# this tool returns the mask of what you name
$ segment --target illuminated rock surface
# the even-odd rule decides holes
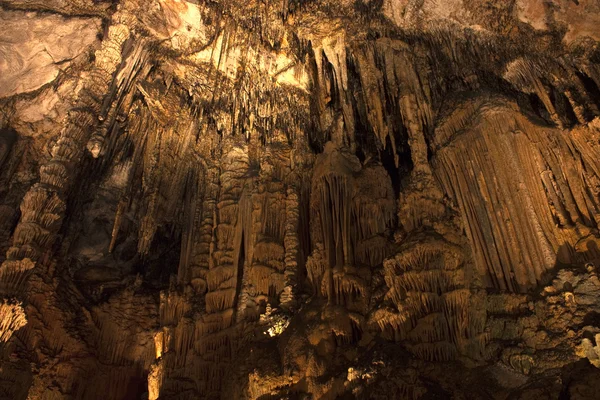
[[[600,7],[595,0],[322,0],[149,0],[0,0],[0,399],[596,399],[600,390]]]

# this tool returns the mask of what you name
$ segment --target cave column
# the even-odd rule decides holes
[[[86,93],[105,93],[112,78],[112,74],[120,62],[121,46],[130,33],[125,25],[117,25],[110,28],[107,40],[103,42],[102,48],[96,52],[96,63],[83,90],[84,95],[78,99],[77,105],[69,113],[60,138],[51,150],[52,159],[40,167],[40,182],[34,185],[25,196],[21,205],[22,215],[13,238],[13,245],[7,253],[7,261],[29,258],[37,262],[44,250],[51,245],[65,215],[66,197],[73,183],[73,178],[83,154],[87,134],[95,124],[99,108],[98,102]],[[3,265],[2,269],[9,268],[9,265]]]
[[[207,273],[209,269],[211,244],[213,237],[214,225],[216,209],[216,201],[219,189],[218,182],[218,170],[214,167],[207,167],[204,182],[204,187],[199,188],[198,196],[202,198],[201,204],[198,211],[200,214],[197,219],[198,225],[193,228],[196,232],[196,238],[193,246],[190,273],[190,282],[198,295],[204,295],[207,290]]]
[[[244,176],[248,168],[248,156],[240,149],[234,149],[224,157],[220,177],[220,192],[216,211],[215,248],[211,253],[214,263],[209,270],[207,275],[208,291],[206,298],[206,313],[221,313],[232,312],[235,305],[237,280],[242,278],[237,276],[238,258],[241,251],[242,243],[243,228],[240,216],[240,203],[242,199],[244,182]],[[231,321],[225,325],[230,326]]]
[[[284,239],[285,256],[284,263],[285,286],[283,291],[280,296],[280,301],[283,305],[293,303],[297,286],[298,259],[299,241],[298,235],[299,227],[299,201],[297,192],[295,188],[291,187],[287,189],[286,206],[286,217]]]
[[[95,55],[95,63],[87,78],[81,91],[82,95],[76,100],[76,104],[68,114],[60,137],[51,150],[51,159],[40,167],[40,182],[31,187],[24,197],[20,207],[21,217],[13,235],[13,242],[7,253],[6,259],[0,267],[0,290],[5,298],[22,292],[22,287],[27,278],[27,274],[32,271],[39,261],[48,261],[54,240],[61,226],[66,213],[66,199],[73,184],[73,178],[83,155],[89,133],[96,124],[100,109],[100,103],[91,94],[105,94],[111,82],[113,73],[121,62],[121,46],[129,36],[129,29],[124,25],[114,25],[109,28],[108,35]]]

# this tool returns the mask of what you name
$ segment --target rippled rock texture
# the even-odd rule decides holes
[[[0,399],[596,399],[600,389],[600,50],[600,6],[595,0],[449,0],[268,0],[34,1],[0,0],[0,66]]]

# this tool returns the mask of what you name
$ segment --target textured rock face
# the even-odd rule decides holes
[[[596,1],[379,0],[307,1],[62,0],[49,2],[1,0],[0,5],[0,243],[0,398],[15,399],[332,399],[339,398],[596,399],[600,383],[600,230],[600,9]]]
[[[0,22],[3,27],[0,36],[0,53],[1,57],[0,68],[2,75],[0,79],[0,98],[33,91],[53,81],[61,71],[68,67],[70,62],[83,53],[96,42],[97,36],[100,29],[100,20],[92,18],[67,18],[56,15],[47,15],[28,12],[0,10]]]

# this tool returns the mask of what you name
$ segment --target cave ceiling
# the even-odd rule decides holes
[[[600,2],[593,0],[0,0],[0,399],[540,399],[598,399],[600,387]]]

